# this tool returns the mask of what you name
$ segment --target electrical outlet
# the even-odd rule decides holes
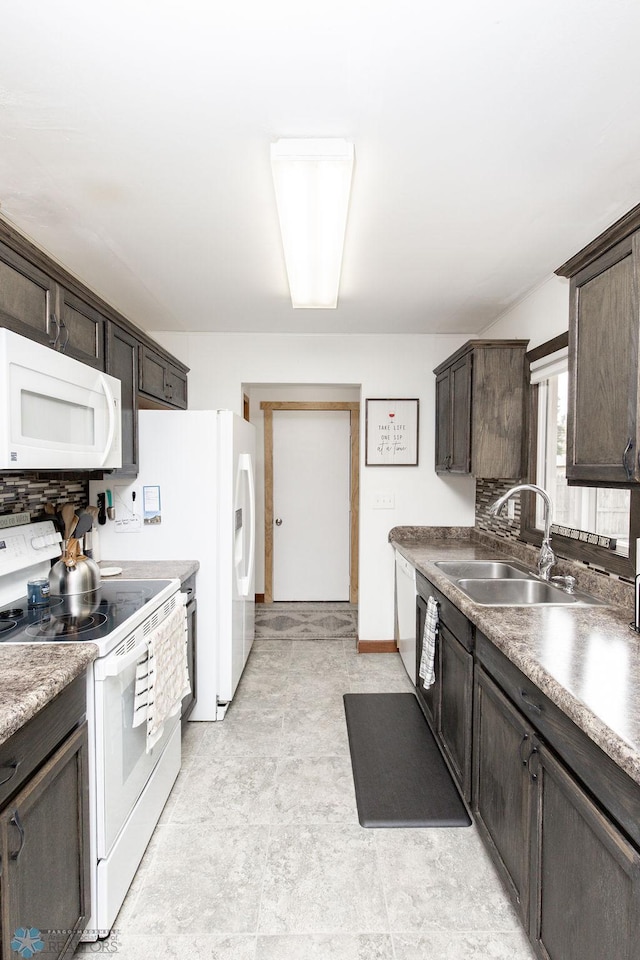
[[[507,517],[510,521],[515,519],[515,502],[512,498],[507,501]]]

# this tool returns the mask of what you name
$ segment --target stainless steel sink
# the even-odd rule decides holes
[[[524,579],[535,576],[524,567],[520,567],[514,563],[495,560],[463,560],[459,561],[439,561],[434,564],[451,579],[457,580],[466,578],[475,579]]]
[[[458,587],[477,603],[491,605],[522,605],[558,603],[565,604],[571,604],[576,602],[575,595],[570,595],[561,591],[545,582],[531,579],[459,579],[457,583]]]
[[[601,601],[587,594],[577,591],[569,593],[539,577],[517,561],[486,560],[437,561],[435,565],[461,590],[478,605],[501,606],[569,605],[574,606],[603,605]]]
[[[601,605],[601,601],[586,594],[577,592],[570,594],[540,579],[477,579],[463,578],[456,581],[456,585],[476,603],[483,605],[498,606],[571,605],[575,606],[594,605]]]

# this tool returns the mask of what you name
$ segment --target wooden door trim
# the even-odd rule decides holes
[[[259,406],[264,413],[265,530],[265,580],[264,603],[273,602],[273,412],[279,410],[316,411],[348,411],[350,415],[350,595],[350,603],[358,603],[359,542],[358,537],[359,515],[359,462],[360,402],[318,401],[262,401]]]

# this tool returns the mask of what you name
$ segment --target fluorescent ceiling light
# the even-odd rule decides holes
[[[294,308],[336,308],[337,303],[354,156],[354,145],[342,139],[281,139],[271,145],[271,163],[292,304]]]

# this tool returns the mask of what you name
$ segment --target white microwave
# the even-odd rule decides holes
[[[26,470],[112,469],[122,466],[121,439],[121,385],[119,380],[43,345],[1,327],[0,332],[0,470]]]

